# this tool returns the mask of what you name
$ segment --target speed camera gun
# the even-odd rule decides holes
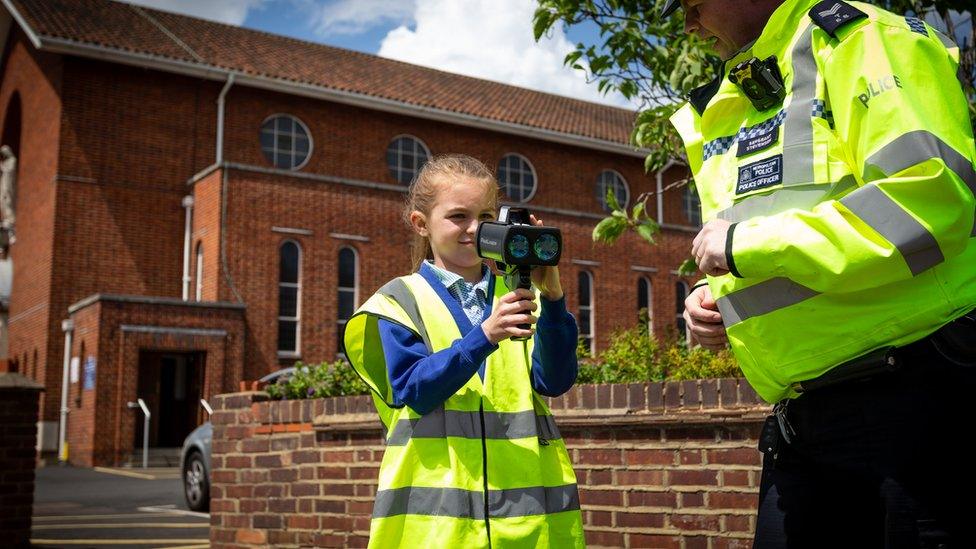
[[[531,225],[528,209],[503,206],[500,210],[498,220],[479,223],[476,238],[478,255],[483,258],[495,260],[498,268],[504,272],[506,285],[511,290],[518,288],[531,288],[531,269],[535,267],[556,266],[560,260],[562,248],[561,232],[557,228]]]

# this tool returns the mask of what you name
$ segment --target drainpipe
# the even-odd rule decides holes
[[[68,450],[66,439],[67,416],[69,412],[68,403],[69,379],[69,372],[71,356],[73,328],[73,319],[62,320],[62,329],[65,334],[65,346],[63,364],[63,370],[61,396],[60,423],[59,430],[59,461],[63,464],[68,461]]]
[[[223,161],[223,141],[224,129],[225,107],[225,97],[234,82],[235,77],[233,73],[229,73],[225,84],[219,95],[217,102],[218,106],[217,131],[216,140],[216,164],[220,165]]]
[[[190,258],[191,236],[194,199],[193,195],[185,195],[182,200],[182,205],[185,210],[185,223],[184,240],[182,290],[182,297],[184,301],[188,301],[190,297]]]

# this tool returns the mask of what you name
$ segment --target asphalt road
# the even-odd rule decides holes
[[[184,499],[178,469],[137,469],[99,470],[71,467],[49,466],[37,470],[32,531],[33,547],[57,548],[113,548],[179,547],[184,549],[209,547],[209,515],[188,511]]]

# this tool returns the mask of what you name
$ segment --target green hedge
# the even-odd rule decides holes
[[[299,399],[368,394],[369,390],[366,385],[347,362],[343,360],[330,363],[326,362],[315,365],[307,365],[299,361],[295,363],[296,369],[294,374],[286,380],[279,379],[278,383],[268,385],[265,389],[273,399]]]
[[[660,339],[648,335],[645,323],[641,325],[612,333],[609,347],[595,357],[591,356],[588,349],[581,343],[576,350],[580,368],[577,383],[626,383],[652,381],[739,377],[743,375],[730,351],[712,352],[699,347],[689,349],[683,337],[678,337],[675,330],[671,329]]]
[[[593,358],[581,342],[577,349],[579,372],[577,383],[621,383],[730,377],[741,377],[742,373],[728,351],[716,353],[699,348],[689,349],[684,341],[672,329],[661,339],[649,337],[645,328],[641,326],[613,332],[610,346]],[[289,379],[268,385],[265,389],[273,399],[300,399],[369,394],[367,387],[346,361],[340,360],[313,365],[296,362],[296,372]]]

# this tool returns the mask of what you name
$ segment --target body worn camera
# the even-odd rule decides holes
[[[786,94],[785,85],[776,60],[775,56],[771,56],[764,60],[754,58],[740,63],[733,67],[728,78],[743,91],[758,111],[764,111],[781,103],[785,98]]]
[[[506,286],[511,290],[531,287],[531,268],[557,265],[561,256],[562,246],[561,231],[557,228],[531,225],[528,209],[503,206],[500,210],[498,220],[481,222],[478,227],[476,237],[477,252],[480,257],[494,260],[500,270],[504,272]],[[529,325],[519,326],[527,330]]]

